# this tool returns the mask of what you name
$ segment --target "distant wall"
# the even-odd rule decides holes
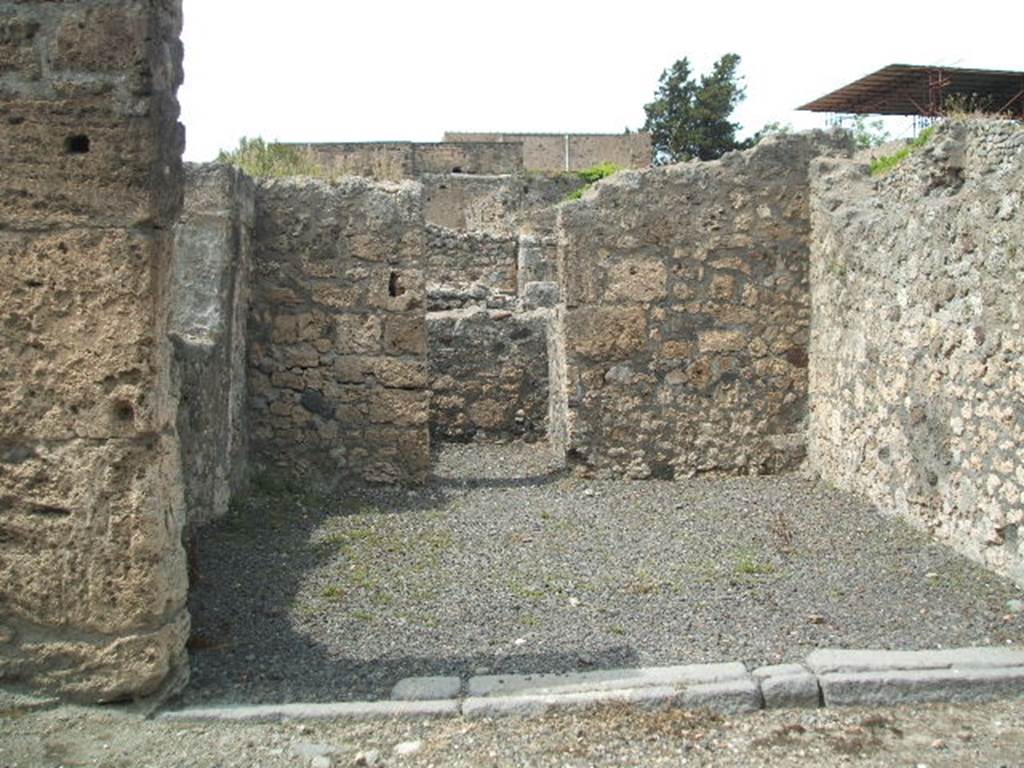
[[[242,172],[227,165],[187,165],[185,206],[175,230],[175,256],[171,287],[169,335],[174,345],[175,375],[181,384],[178,420],[189,525],[200,524],[225,515],[231,498],[246,488],[249,433],[247,419],[246,342],[252,239],[255,209],[254,184]]]
[[[428,286],[440,285],[462,287],[481,285],[491,290],[514,294],[517,286],[517,261],[518,243],[514,236],[496,235],[480,232],[464,232],[428,225],[426,229],[426,243],[425,276]]]
[[[817,153],[845,151],[845,140],[819,133],[769,138],[750,151],[730,154],[720,161],[621,173],[598,184],[580,200],[559,207],[559,274],[567,310],[564,317],[568,456],[580,471],[611,476],[672,478],[701,472],[762,473],[796,467],[804,457],[807,396],[807,350],[810,312],[808,278],[809,251],[808,164]]]
[[[626,168],[643,168],[650,165],[652,157],[650,134],[645,132],[637,132],[625,134],[558,134],[445,132],[444,142],[470,142],[509,143],[522,145],[522,164],[526,171],[572,171],[581,170],[602,163],[613,163]]]
[[[1024,336],[1024,128],[1012,122],[993,121],[943,123],[926,146],[884,177],[871,177],[864,163],[821,160],[813,168],[812,332],[810,351],[810,465],[825,479],[845,489],[866,495],[884,511],[901,514],[1024,586]]]
[[[545,435],[548,405],[548,365],[547,344],[548,318],[543,312],[519,313],[472,308],[428,314],[428,339],[432,395],[430,427],[433,440],[440,442],[461,442],[475,440],[539,439]]]
[[[167,336],[172,229],[180,208],[182,135],[175,92],[181,81],[180,2],[10,2],[0,5],[0,413],[0,679],[92,703],[174,691],[187,680],[187,578],[181,536],[184,513],[175,392]]]
[[[424,186],[424,212],[427,222],[452,229],[476,230],[497,234],[512,234],[517,230],[521,218],[539,209],[556,204],[584,183],[577,174],[555,172],[505,175],[423,174],[418,179]]]
[[[419,186],[413,183],[389,184],[353,177],[333,185],[311,180],[269,180],[258,185],[249,358],[254,452],[266,471],[290,472],[293,467],[331,478],[389,482],[417,482],[425,480],[429,467],[428,403],[423,265],[426,245]]]
[[[458,143],[367,142],[363,143],[322,143],[301,145],[309,148],[318,162],[340,174],[364,176],[388,180],[410,179],[426,173],[502,174],[516,173],[522,169],[522,149],[517,145],[496,143]]]

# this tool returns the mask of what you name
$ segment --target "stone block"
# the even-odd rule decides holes
[[[149,36],[153,20],[150,12],[142,5],[124,4],[109,4],[92,7],[73,8],[61,15],[50,51],[50,61],[54,70],[72,70],[78,72],[100,72],[119,73],[130,72],[146,62],[150,55],[151,43]]]
[[[122,701],[126,698],[174,694],[188,681],[188,661],[184,650],[189,631],[188,613],[182,610],[159,629],[149,632],[130,633],[116,638],[98,636],[94,638],[79,634],[74,637],[39,639],[24,643],[13,652],[6,650],[0,657],[0,681],[7,679],[42,690],[59,691],[62,696],[85,703],[96,704]]]
[[[178,477],[178,446],[169,436],[155,440],[10,441],[0,468],[0,494],[4,507],[0,523],[0,538],[4,543],[4,557],[0,559],[0,597],[9,616],[46,628],[74,626],[77,631],[111,635],[157,626],[183,607],[187,586],[184,555],[179,536],[184,512]]]
[[[647,339],[647,320],[642,308],[614,308],[597,306],[576,308],[568,311],[565,318],[566,338],[566,347],[569,352],[597,361],[625,360],[640,352],[645,346]]]
[[[0,434],[44,437],[49,439],[123,437],[161,430],[164,418],[156,393],[162,373],[156,369],[162,342],[156,338],[157,320],[154,275],[164,264],[168,247],[167,238],[126,231],[75,229],[47,234],[0,233],[0,268],[7,277],[0,286],[0,339],[7,354],[0,370]]]
[[[422,315],[400,315],[386,317],[384,321],[383,344],[383,350],[385,354],[398,355],[426,355],[427,342],[426,321]]]
[[[461,690],[461,678],[452,676],[429,676],[406,678],[399,681],[391,691],[391,700],[437,700],[457,698]]]
[[[665,264],[660,260],[648,259],[628,259],[612,265],[608,270],[605,300],[610,303],[650,303],[664,298],[667,294],[667,272]]]
[[[677,687],[718,683],[750,679],[746,669],[741,662],[638,668],[555,674],[519,675],[491,675],[471,677],[467,687],[467,695],[477,697],[499,695],[503,696],[524,695],[548,695],[622,689],[635,689],[652,686]]]
[[[680,696],[679,691],[669,687],[647,687],[639,689],[618,689],[552,694],[542,694],[469,697],[462,702],[461,709],[463,717],[471,719],[506,716],[526,717],[541,715],[550,711],[583,710],[602,705],[616,703],[648,708],[666,708],[672,706]]]
[[[38,229],[50,226],[113,227],[147,226],[154,223],[170,228],[181,205],[181,163],[182,137],[177,135],[176,108],[170,103],[153,107],[143,116],[121,114],[111,107],[108,96],[65,100],[6,102],[0,105],[0,156],[4,156],[4,173],[0,178],[0,226],[7,229]]]
[[[524,309],[551,308],[556,307],[560,300],[560,289],[557,282],[529,282],[524,285],[521,294]]]
[[[158,719],[167,721],[190,722],[215,721],[274,722],[285,720],[330,719],[357,720],[420,719],[430,717],[451,717],[459,714],[459,705],[457,701],[444,700],[440,701],[384,701],[317,703],[295,703],[291,704],[193,708],[160,713]]]
[[[13,10],[0,10],[0,76],[10,73],[16,74],[21,80],[34,81],[39,80],[42,74],[41,55],[38,46],[39,21],[23,13]]]
[[[826,706],[892,706],[923,702],[972,702],[1024,697],[1024,667],[971,667],[897,670],[877,670],[861,672],[839,672],[820,675],[819,680]]]
[[[817,677],[800,664],[782,664],[763,667],[753,670],[752,675],[759,683],[765,707],[770,709],[783,708],[815,708],[820,706],[821,695]]]
[[[951,649],[908,651],[896,650],[818,649],[807,656],[806,664],[815,674],[844,673],[896,670],[927,670],[931,669],[1024,667],[1024,649],[1015,647],[992,646]]]
[[[747,346],[749,334],[743,331],[718,329],[698,332],[698,350],[703,353],[716,352],[733,352],[742,350]]]
[[[736,714],[756,711],[761,708],[763,703],[760,689],[755,681],[747,675],[747,677],[717,682],[689,685],[682,689],[677,701],[680,706],[691,709],[699,709],[730,714]]]

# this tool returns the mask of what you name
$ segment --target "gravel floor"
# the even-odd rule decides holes
[[[815,647],[927,648],[1024,642],[1024,616],[1007,608],[1022,592],[898,521],[879,516],[869,505],[796,475],[666,482],[586,481],[567,476],[539,446],[449,446],[438,456],[435,481],[424,490],[370,489],[342,496],[264,488],[233,517],[201,531],[199,582],[191,594],[193,682],[178,703],[342,700],[386,697],[395,681],[413,674],[553,671],[741,659],[751,665],[800,659]]]

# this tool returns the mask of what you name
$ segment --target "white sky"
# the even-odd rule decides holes
[[[748,133],[773,120],[803,128],[824,126],[825,116],[792,109],[892,62],[1001,69],[1024,69],[1020,30],[1024,15],[1019,0],[975,0],[969,4],[911,0],[829,2],[640,0],[516,0],[500,3],[454,0],[399,2],[392,0],[184,0],[185,84],[179,92],[188,138],[186,160],[210,160],[221,148],[233,148],[242,135],[284,141],[440,140],[445,130],[482,131],[613,132],[640,128],[662,71],[684,55],[700,74],[725,52],[739,53],[748,96],[734,115]]]

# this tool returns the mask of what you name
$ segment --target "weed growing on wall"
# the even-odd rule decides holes
[[[920,133],[915,139],[893,154],[879,157],[871,161],[870,171],[873,176],[886,174],[895,168],[914,152],[926,145],[934,133],[935,127],[929,126]]]
[[[330,174],[319,164],[308,150],[296,146],[264,141],[260,136],[252,139],[242,136],[236,149],[228,151],[223,150],[218,154],[217,162],[235,165],[249,175],[255,177],[309,176],[319,178],[328,178]]]
[[[575,172],[585,183],[581,186],[567,195],[564,199],[568,201],[580,199],[585,191],[594,183],[602,179],[612,175],[624,169],[624,167],[611,162],[606,162]]]

